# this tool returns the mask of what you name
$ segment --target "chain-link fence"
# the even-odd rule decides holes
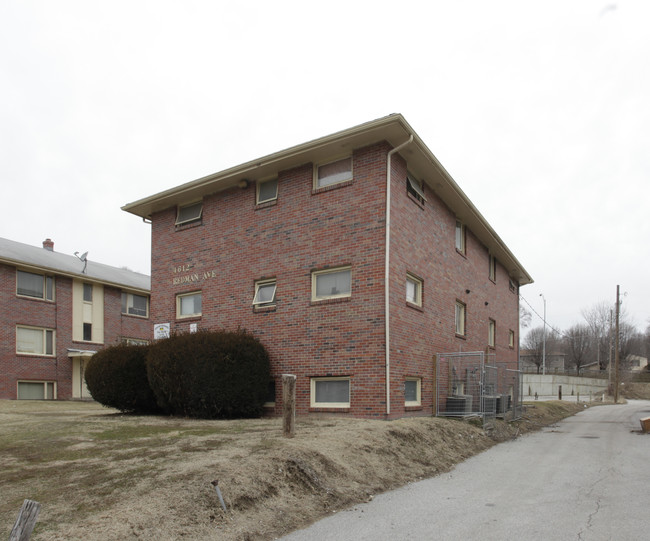
[[[497,363],[494,355],[486,355],[482,352],[438,354],[436,366],[436,400],[438,416],[468,417],[473,416],[481,417],[485,428],[493,428],[495,418],[513,419],[520,418],[523,412],[522,403],[523,398],[521,373],[504,363]]]

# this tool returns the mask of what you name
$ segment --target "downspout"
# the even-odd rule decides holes
[[[386,247],[385,254],[385,358],[386,380],[386,416],[390,415],[391,411],[390,394],[390,296],[389,288],[390,266],[391,211],[391,159],[393,154],[399,151],[413,141],[413,135],[411,135],[407,141],[389,151],[387,155],[387,177],[386,200],[386,238],[385,243]]]

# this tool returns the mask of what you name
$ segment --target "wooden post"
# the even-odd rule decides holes
[[[558,388],[558,400],[562,401],[562,385],[559,385]]]
[[[34,528],[40,510],[41,504],[35,501],[25,499],[19,513],[15,524],[9,537],[9,541],[28,541]]]
[[[283,406],[283,433],[284,437],[293,437],[295,432],[295,410],[296,388],[296,376],[294,375],[282,374]]]

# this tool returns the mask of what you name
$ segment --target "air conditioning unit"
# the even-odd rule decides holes
[[[472,395],[454,395],[447,397],[446,413],[449,415],[467,415],[472,413],[473,398]]]

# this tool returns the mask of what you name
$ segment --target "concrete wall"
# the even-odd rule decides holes
[[[524,401],[534,398],[536,392],[540,396],[558,396],[558,390],[561,384],[563,397],[580,394],[582,396],[588,397],[591,392],[593,395],[607,391],[608,379],[589,378],[573,376],[559,375],[551,375],[523,374],[523,385]]]

